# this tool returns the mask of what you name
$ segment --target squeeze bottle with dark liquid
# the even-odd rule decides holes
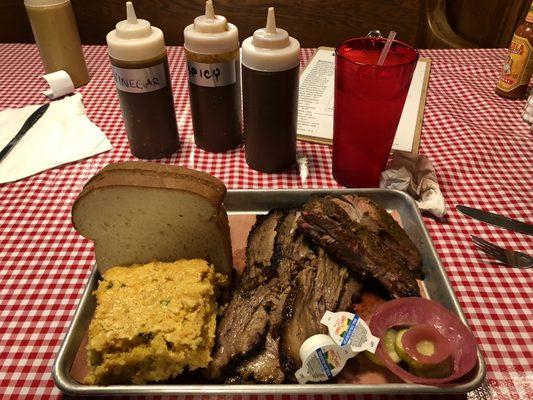
[[[251,168],[263,172],[280,172],[296,162],[296,140],[299,76],[300,45],[298,41],[288,35],[287,31],[276,27],[274,8],[269,7],[266,28],[257,29],[252,37],[245,39],[242,45],[243,112],[245,149],[246,161]]]
[[[241,97],[238,30],[236,26],[227,22],[226,18],[214,13],[212,1],[206,1],[205,15],[195,18],[194,23],[184,28],[184,45],[187,61],[189,81],[189,95],[195,142],[197,146],[204,150],[212,152],[223,152],[237,147],[242,141],[241,114]]]
[[[116,24],[116,29],[107,34],[106,39],[115,82],[131,151],[134,156],[143,159],[155,159],[168,156],[176,152],[179,147],[179,138],[170,77],[167,55],[162,31],[143,19],[137,19],[132,3],[126,2],[127,19]]]

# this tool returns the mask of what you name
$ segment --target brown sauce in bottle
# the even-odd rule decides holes
[[[51,73],[60,70],[65,70],[71,78],[75,87],[81,87],[89,82],[89,75],[82,49],[76,22],[70,1],[50,0],[46,3],[29,0],[25,0],[26,10],[31,26],[34,37],[40,53],[44,68],[46,73]]]
[[[154,59],[138,62],[129,62],[117,60],[110,57],[112,66],[132,70],[146,68],[159,65],[163,65],[166,83],[161,89],[140,93],[132,93],[120,89],[122,82],[117,82],[117,91],[123,116],[131,152],[135,156],[142,159],[155,159],[169,156],[179,149],[179,139],[167,56],[166,53]],[[115,74],[115,80],[122,79]],[[130,82],[124,84],[134,84],[138,83]]]
[[[300,43],[283,29],[276,27],[274,7],[269,7],[266,26],[256,30],[252,36],[244,40],[242,46],[243,106],[244,129],[246,162],[252,168],[261,172],[271,173],[280,172],[288,168],[296,162],[296,147],[298,100],[300,51]]]
[[[132,2],[126,2],[126,19],[116,23],[116,29],[109,32],[106,38],[110,60],[131,151],[134,156],[143,159],[155,159],[169,156],[179,149],[179,140],[168,61],[163,32],[158,28],[153,26],[146,20],[137,18]]]
[[[242,143],[241,112],[241,89],[239,71],[239,50],[224,54],[216,55],[205,55],[193,53],[185,49],[186,56],[189,61],[206,64],[230,62],[234,64],[235,72],[235,82],[221,86],[209,87],[189,82],[189,96],[195,143],[201,149],[211,152],[224,152],[235,148]]]
[[[279,172],[293,165],[296,161],[296,141],[298,97],[299,65],[286,71],[272,72],[265,72],[253,70],[242,65],[243,83],[243,93],[249,93],[243,99],[244,132],[246,155],[246,161],[251,168],[262,172]]]

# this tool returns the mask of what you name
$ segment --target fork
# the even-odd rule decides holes
[[[524,269],[533,267],[533,257],[521,252],[506,249],[473,235],[470,235],[475,246],[482,251],[490,256],[503,263],[513,267]]]

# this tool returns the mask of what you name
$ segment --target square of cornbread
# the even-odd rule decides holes
[[[211,359],[210,354],[214,343],[217,311],[216,288],[223,278],[205,260],[180,260],[169,263],[159,262],[123,267],[114,267],[106,271],[95,292],[97,305],[89,329],[87,352],[90,371],[86,379],[87,384],[114,384],[123,383],[140,384],[170,379],[182,373],[186,367],[190,370],[206,367]]]

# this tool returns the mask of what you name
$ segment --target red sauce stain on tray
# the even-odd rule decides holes
[[[86,348],[88,341],[88,330],[87,330],[81,342],[77,352],[72,366],[70,372],[72,378],[78,382],[83,384],[84,382],[85,376],[89,373],[89,369],[87,359],[87,353]]]
[[[239,277],[244,268],[246,259],[246,248],[248,235],[256,220],[256,214],[235,214],[233,215],[228,215],[228,219],[230,228],[230,233],[233,252],[233,261],[234,267]]]

